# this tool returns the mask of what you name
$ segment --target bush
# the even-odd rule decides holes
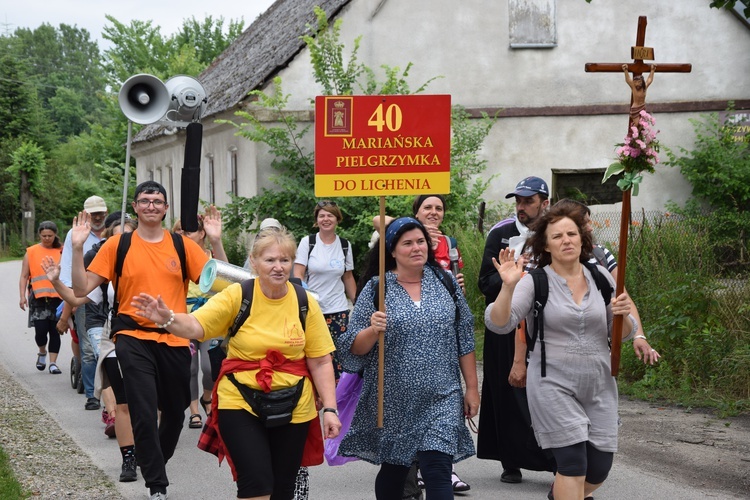
[[[624,392],[649,397],[661,397],[690,404],[719,406],[730,413],[750,408],[750,360],[747,347],[750,343],[750,323],[747,280],[732,280],[731,285],[721,278],[725,268],[715,257],[716,244],[711,236],[717,217],[679,217],[671,216],[644,223],[631,233],[626,273],[628,290],[638,306],[648,340],[664,357],[657,367],[645,367],[635,356],[629,345],[623,346],[622,367],[620,381]],[[728,364],[735,368],[728,371]]]

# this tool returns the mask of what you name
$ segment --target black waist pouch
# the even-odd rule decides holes
[[[291,422],[293,411],[297,404],[301,396],[304,385],[305,377],[302,377],[298,384],[293,387],[271,391],[267,393],[261,390],[256,390],[238,382],[232,373],[228,373],[227,377],[238,389],[243,398],[264,424],[266,428],[271,428],[285,425]]]

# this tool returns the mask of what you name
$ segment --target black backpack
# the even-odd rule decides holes
[[[242,298],[240,308],[236,316],[225,337],[218,342],[213,343],[208,351],[211,367],[212,377],[215,382],[220,372],[222,362],[226,357],[226,353],[230,339],[235,335],[241,326],[247,320],[249,316],[254,293],[254,285],[255,279],[249,279],[241,282]],[[299,310],[298,314],[303,331],[306,329],[306,320],[308,309],[308,298],[305,290],[298,278],[289,278],[294,288],[297,298]]]
[[[163,333],[169,333],[164,329],[140,326],[131,316],[118,313],[119,306],[118,287],[119,280],[122,274],[124,262],[132,241],[132,232],[130,233],[122,233],[120,240],[119,240],[116,254],[114,288],[114,302],[112,306],[112,314],[110,338],[118,331],[123,330],[139,330]],[[170,233],[176,251],[180,261],[183,282],[187,281],[186,255],[183,241],[181,235],[174,233]]]
[[[526,333],[527,347],[527,359],[530,352],[533,351],[537,338],[539,339],[541,352],[541,376],[546,378],[546,356],[544,340],[544,308],[547,302],[549,292],[549,288],[547,275],[543,268],[536,268],[530,271],[534,284],[534,303],[533,307],[534,325],[533,332],[530,336],[528,330],[528,324]],[[610,304],[613,289],[606,277],[598,270],[597,265],[589,262],[582,263],[590,272],[604,300],[605,306]]]

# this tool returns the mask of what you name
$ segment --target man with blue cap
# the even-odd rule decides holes
[[[552,471],[555,463],[544,454],[537,444],[530,423],[525,388],[511,386],[508,379],[513,366],[515,350],[515,335],[499,335],[485,329],[484,356],[484,375],[477,447],[477,458],[501,461],[503,469],[501,481],[507,483],[520,483],[522,479],[521,469],[545,471]],[[529,225],[539,217],[548,207],[550,193],[548,183],[539,177],[529,176],[518,182],[513,192],[507,194],[505,198],[515,198],[515,215],[498,223],[489,232],[486,241],[479,276],[478,285],[488,305],[494,302],[503,284],[492,262],[492,258],[498,258],[500,250],[509,247],[515,249],[515,256],[521,256],[526,240],[529,235]]]

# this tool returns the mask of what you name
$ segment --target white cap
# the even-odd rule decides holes
[[[85,200],[84,205],[84,209],[87,213],[92,214],[90,213],[106,212],[108,210],[104,199],[98,196],[91,196]]]
[[[281,224],[277,219],[273,218],[266,218],[260,223],[259,227],[259,231],[270,228],[282,229],[283,226]]]

